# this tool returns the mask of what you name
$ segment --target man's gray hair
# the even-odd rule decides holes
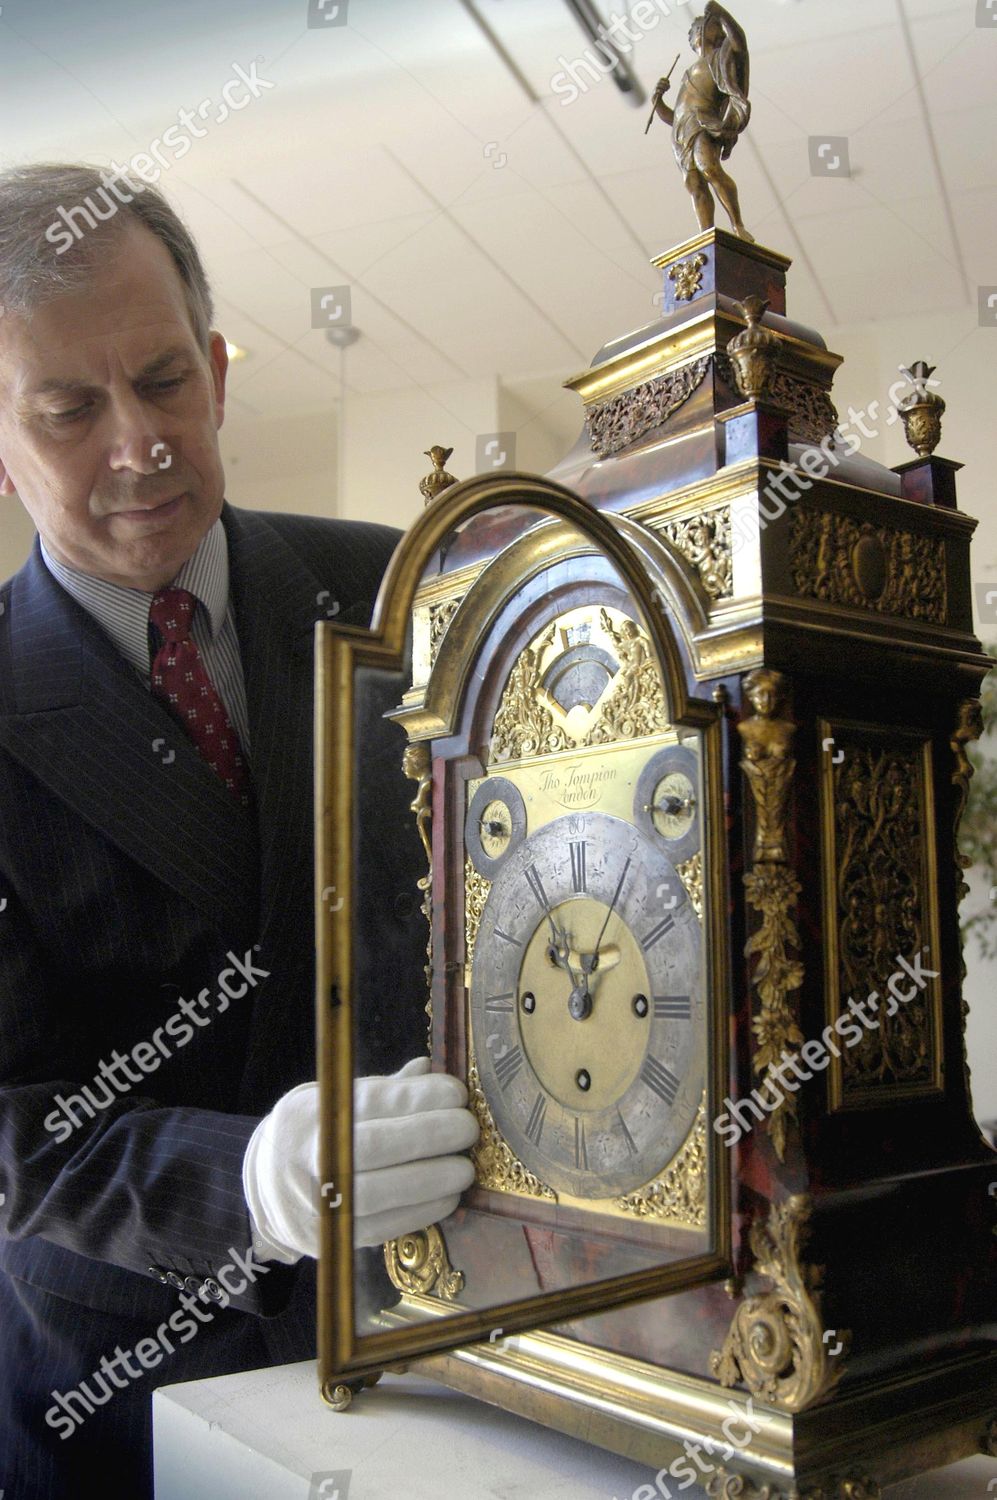
[[[139,221],[165,245],[180,275],[195,337],[206,354],[213,313],[211,293],[197,247],[189,231],[163,195],[151,185],[121,170],[99,169],[86,164],[36,163],[0,171],[0,307],[25,316],[56,296],[85,288],[106,261],[109,238],[117,238],[131,221]]]

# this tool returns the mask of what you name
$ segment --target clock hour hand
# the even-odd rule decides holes
[[[572,954],[566,934],[559,931],[548,913],[548,920],[551,926],[552,936],[547,948],[548,957],[551,963],[571,974],[571,962]]]
[[[584,1020],[592,1013],[593,1001],[589,986],[589,976],[598,968],[602,953],[602,943],[607,927],[623,888],[632,860],[628,855],[604,920],[594,949],[591,953],[575,955],[581,959],[581,973],[578,981],[574,981],[574,971],[568,966],[574,983],[568,1002],[569,1013],[575,1020]],[[615,961],[619,962],[619,950],[615,949]],[[612,949],[607,949],[604,956],[608,960]]]
[[[563,968],[569,977],[572,986],[568,999],[568,1010],[573,1019],[584,1020],[592,1011],[592,1002],[585,966],[585,955],[579,953],[572,945],[570,934],[565,930],[561,935],[561,945],[548,945],[548,954],[552,962]]]
[[[536,898],[543,909],[550,927],[551,939],[547,949],[548,958],[555,966],[570,970],[568,963],[569,941],[566,933],[557,927],[542,881],[533,865],[526,871],[526,878]]]
[[[597,966],[603,972],[615,967],[621,960],[621,951],[617,945],[608,945],[599,952],[581,953],[573,949],[569,950],[567,967],[574,983],[569,1002],[569,1011],[574,1019],[585,1019],[591,1012],[594,1001],[589,978]],[[576,966],[578,970],[578,979],[574,978]]]

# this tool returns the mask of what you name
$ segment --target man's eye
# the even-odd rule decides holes
[[[168,392],[177,389],[184,383],[185,376],[179,376],[152,383],[149,388],[155,392]]]
[[[89,409],[89,404],[85,403],[75,408],[61,411],[55,411],[50,413],[51,418],[58,423],[62,423],[71,422],[77,420],[84,415]]]

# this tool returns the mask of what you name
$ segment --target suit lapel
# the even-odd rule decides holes
[[[55,794],[136,861],[234,933],[244,932],[257,898],[256,829],[163,706],[148,691],[99,626],[57,583],[43,563],[37,540],[27,564],[12,581],[0,650],[2,694],[0,705],[0,742]]]

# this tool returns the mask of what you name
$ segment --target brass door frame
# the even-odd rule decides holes
[[[646,554],[632,543],[633,522],[600,512],[562,486],[530,474],[506,474],[499,478],[475,478],[448,489],[422,513],[399,543],[385,573],[369,630],[319,620],[316,625],[315,718],[316,1004],[320,1099],[320,1177],[336,1207],[321,1217],[318,1286],[320,1383],[328,1400],[345,1379],[357,1380],[400,1362],[487,1339],[497,1327],[509,1334],[700,1286],[731,1276],[731,1166],[715,1133],[711,1131],[710,1223],[714,1226],[713,1249],[675,1266],[662,1266],[555,1293],[537,1295],[409,1327],[356,1335],[353,1275],[353,948],[354,676],[358,667],[400,672],[414,598],[428,563],[448,534],[482,512],[504,504],[522,506],[565,522],[611,561],[634,600],[655,651],[672,720],[702,730],[707,807],[703,833],[715,896],[727,873],[722,812],[721,705],[689,696],[679,651],[664,620],[659,593],[648,577]],[[711,900],[706,944],[710,960],[709,993],[725,998],[730,991],[726,900]],[[726,1085],[728,1044],[726,1004],[713,1000],[711,1086],[715,1099]],[[332,910],[320,894],[333,885],[338,894]]]

